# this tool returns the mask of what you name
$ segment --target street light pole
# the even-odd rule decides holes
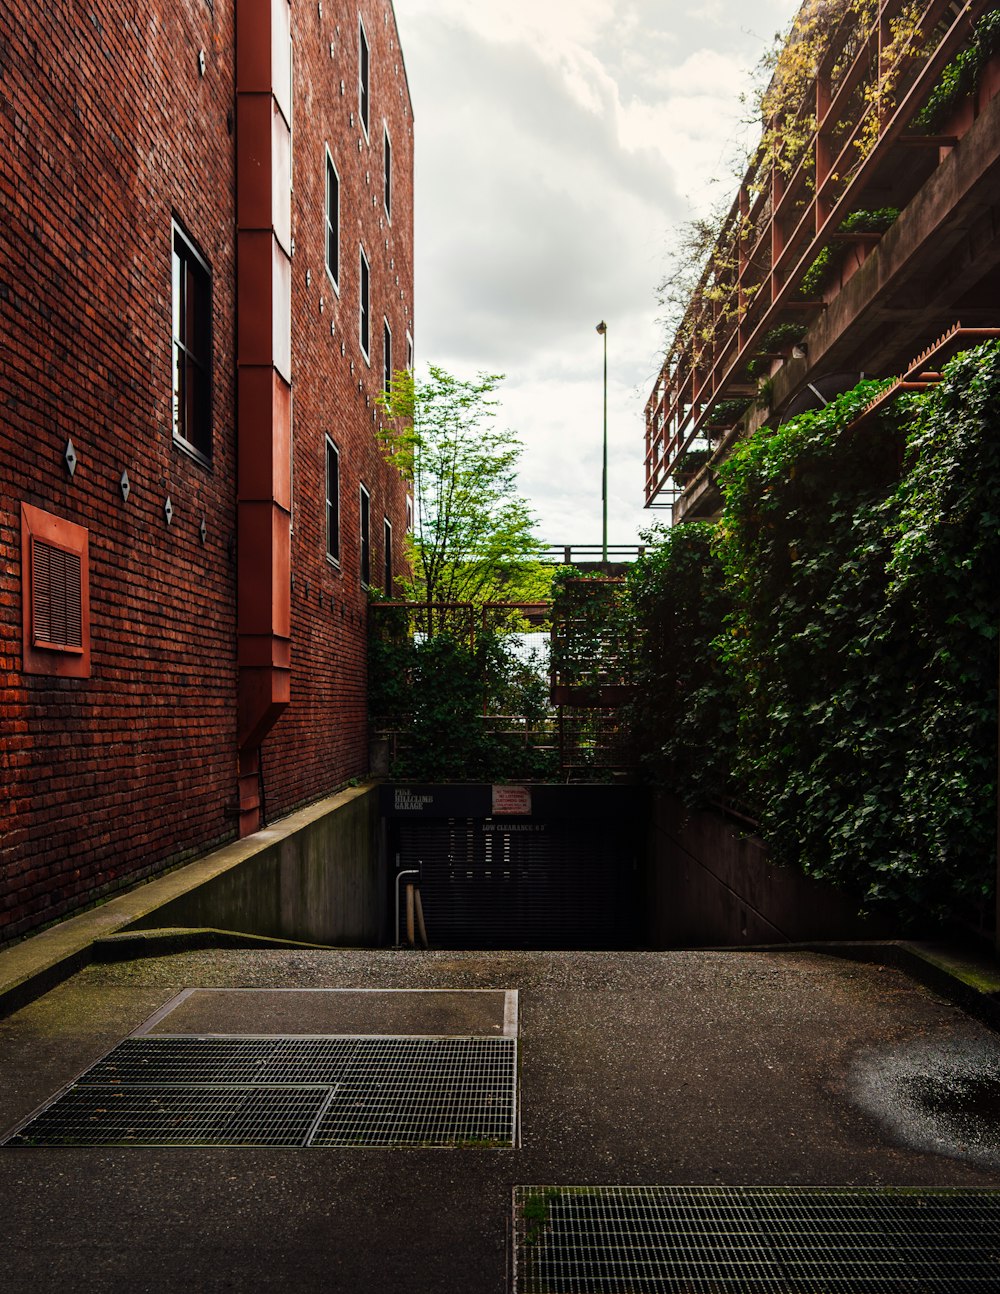
[[[596,327],[597,334],[602,335],[604,344],[603,351],[603,453],[602,480],[602,560],[605,565],[608,560],[607,517],[608,481],[607,416],[607,326],[603,319]]]

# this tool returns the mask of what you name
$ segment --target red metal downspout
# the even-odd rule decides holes
[[[236,116],[237,124],[236,170],[237,422],[238,717],[240,836],[260,828],[259,746],[289,703],[291,642],[290,550],[291,279],[291,77],[289,0],[237,0]]]

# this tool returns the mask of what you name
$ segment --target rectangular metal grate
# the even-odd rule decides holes
[[[497,1049],[497,1039],[381,1039],[367,1052],[353,1056],[345,1066],[341,1081],[313,1136],[314,1146],[433,1144],[443,1139],[447,1144],[512,1145],[514,1132],[512,1118],[515,1075],[512,1066],[513,1051]]]
[[[150,1035],[128,1038],[5,1141],[11,1146],[159,1145],[374,1146],[513,1146],[516,1126],[516,1042],[514,1038],[342,1037],[318,1038],[193,1037]]]
[[[1000,1191],[827,1188],[603,1187],[515,1187],[515,1294],[819,1294],[996,1294],[1000,1287]]]

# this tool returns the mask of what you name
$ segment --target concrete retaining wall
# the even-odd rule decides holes
[[[653,796],[651,803],[648,884],[648,938],[653,947],[712,945],[747,945],[815,940],[873,939],[887,934],[857,916],[857,908],[843,892],[769,862],[763,842],[720,814],[688,811],[674,796]]]
[[[127,929],[207,927],[331,945],[374,946],[385,942],[387,919],[386,872],[377,797],[374,786],[330,797],[297,813],[242,843],[259,845],[248,853],[246,848],[213,875],[130,924]]]

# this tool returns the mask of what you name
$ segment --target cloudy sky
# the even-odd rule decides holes
[[[539,535],[548,543],[601,543],[602,343],[594,328],[602,318],[608,322],[609,543],[635,543],[638,530],[659,515],[642,510],[643,408],[665,343],[654,292],[665,271],[670,228],[708,205],[734,188],[726,162],[741,131],[739,96],[765,47],[798,7],[796,0],[457,0],[393,0],[414,104],[416,132],[416,342],[418,363],[431,360],[464,377],[481,370],[504,373],[502,425],[517,430],[525,446],[520,482],[539,519]]]

